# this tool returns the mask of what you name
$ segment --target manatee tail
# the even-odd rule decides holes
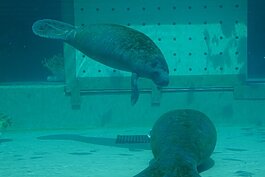
[[[42,19],[44,20],[39,20],[34,23],[32,27],[33,33],[38,36],[46,38],[55,39],[67,40],[72,33],[73,36],[76,28],[74,26],[60,21],[48,19]]]

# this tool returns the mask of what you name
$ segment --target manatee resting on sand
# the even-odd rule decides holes
[[[162,53],[152,40],[144,34],[135,30],[124,26],[112,24],[92,24],[80,27],[76,27],[66,23],[49,19],[45,19],[43,20],[39,20],[34,23],[32,27],[33,32],[37,35],[45,38],[60,39],[71,45],[82,52],[89,57],[101,63],[113,68],[130,72],[132,73],[131,81],[132,87],[132,92],[131,101],[133,105],[138,101],[139,93],[137,83],[138,77],[150,78],[159,88],[168,85],[169,81],[169,72],[167,64]]]
[[[207,161],[215,148],[217,136],[215,127],[207,116],[198,111],[189,109],[185,109],[181,110],[174,110],[166,113],[159,118],[153,127],[151,134],[151,145],[154,158],[153,162],[144,170],[134,177],[200,177],[197,167]]]

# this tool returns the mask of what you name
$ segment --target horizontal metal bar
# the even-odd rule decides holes
[[[161,91],[165,93],[176,92],[230,92],[234,91],[234,88],[232,87],[201,87],[199,88],[162,88]],[[91,89],[89,90],[80,90],[80,94],[84,95],[87,94],[103,94],[101,93],[107,94],[130,93],[131,91],[131,89]],[[142,93],[147,93],[152,92],[152,91],[151,87],[150,89],[140,89],[139,91]],[[66,94],[70,94],[70,93],[66,91]]]
[[[164,90],[164,89],[161,91],[165,92],[221,92],[219,91],[224,92],[224,91],[227,92],[234,91],[234,88],[232,87],[198,87],[196,88],[165,88],[165,91]]]

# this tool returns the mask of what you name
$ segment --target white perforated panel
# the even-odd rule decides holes
[[[229,74],[237,74],[241,72],[244,67],[246,58],[246,0],[191,0],[187,1],[177,0],[133,0],[129,1],[119,0],[74,0],[75,18],[75,25],[82,25],[92,23],[115,23],[129,26],[144,33],[153,39],[156,44],[160,47],[168,63],[170,71],[170,75],[203,75],[208,74],[212,75]],[[131,75],[128,73],[112,69],[85,57],[81,52],[77,52],[77,77],[95,77],[124,76]]]

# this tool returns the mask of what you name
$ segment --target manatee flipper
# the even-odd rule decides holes
[[[201,177],[198,173],[198,172],[195,166],[191,163],[184,163],[178,166],[174,166],[176,167],[172,168],[172,160],[174,161],[174,159],[170,158],[168,159],[153,159],[149,162],[149,166],[145,169],[133,177]],[[176,158],[175,160],[178,161]]]
[[[69,37],[69,35],[74,34],[76,30],[76,29],[74,26],[60,21],[48,19],[42,19],[44,20],[39,20],[34,23],[32,27],[32,29],[35,35],[46,38],[55,39],[67,40]]]
[[[148,167],[136,175],[132,177],[164,177],[163,172],[162,173],[159,167],[158,161],[154,159],[152,161],[152,164],[148,165],[150,166]]]
[[[131,104],[134,105],[135,105],[135,104],[137,101],[139,97],[139,93],[137,81],[138,81],[138,75],[136,73],[132,73],[131,80],[131,90],[132,88],[131,95]]]
[[[213,159],[211,158],[209,158],[202,163],[203,164],[198,165],[197,169],[199,173],[203,172],[213,167],[215,163]]]

